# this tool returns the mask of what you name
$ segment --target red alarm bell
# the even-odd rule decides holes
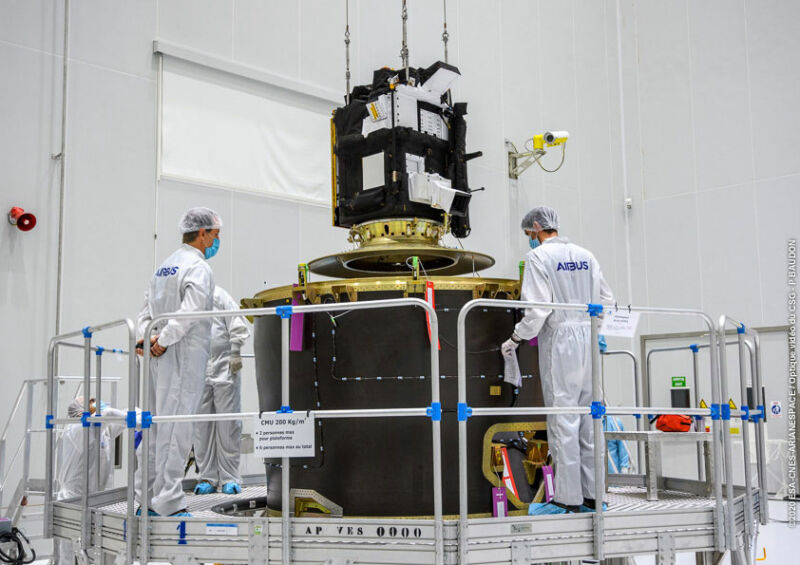
[[[16,225],[18,229],[24,232],[32,230],[36,225],[37,221],[35,215],[27,212],[23,209],[15,206],[11,208],[8,217],[9,223]]]

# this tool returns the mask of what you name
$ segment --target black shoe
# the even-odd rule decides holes
[[[596,511],[596,499],[584,498],[583,504],[581,508],[581,512],[592,512]],[[608,508],[608,504],[603,501],[603,511],[606,511]]]
[[[551,500],[550,503],[560,507],[564,509],[569,513],[577,513],[581,512],[580,505],[568,505],[559,503],[554,500]]]

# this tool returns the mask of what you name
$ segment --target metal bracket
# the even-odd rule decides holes
[[[657,565],[675,565],[675,553],[674,551],[675,547],[673,534],[669,533],[658,533],[658,548]]]
[[[528,540],[512,540],[511,545],[511,565],[530,565],[531,561],[531,542]]]
[[[175,555],[170,558],[170,562],[174,565],[198,565],[198,562],[193,556],[180,554],[182,555]]]
[[[103,534],[102,528],[103,528],[103,511],[98,509],[92,512],[94,519],[94,528],[91,553],[92,553],[92,561],[95,563],[103,563],[103,552],[102,548]]]
[[[546,154],[546,150],[536,150],[528,152],[519,152],[507,150],[508,162],[508,177],[517,180],[521,174],[531,166],[536,163]]]
[[[319,504],[330,511],[330,516],[335,517],[343,517],[343,510],[342,506],[336,503],[312,489],[290,489],[290,508],[296,512],[296,498],[305,498],[310,499]]]
[[[250,522],[248,553],[248,563],[259,565],[268,565],[269,561],[269,523],[267,519],[255,519]]]

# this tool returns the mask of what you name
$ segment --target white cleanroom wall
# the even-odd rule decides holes
[[[785,324],[786,239],[797,234],[800,215],[800,111],[796,103],[800,81],[800,4],[788,0],[716,2],[619,0],[626,147],[621,147],[616,1],[451,0],[447,2],[450,60],[463,74],[454,96],[469,103],[468,150],[485,152],[470,164],[471,185],[488,189],[474,195],[473,233],[463,245],[493,255],[499,262],[486,275],[515,277],[526,244],[518,229],[519,218],[534,204],[552,204],[561,211],[565,234],[595,252],[621,303],[700,307],[715,315],[729,313],[755,326]],[[296,263],[346,248],[345,231],[331,228],[328,207],[193,183],[157,180],[157,66],[151,43],[156,39],[344,95],[344,3],[323,0],[279,1],[242,0],[72,1],[70,113],[62,327],[73,329],[103,320],[136,315],[151,269],[177,244],[176,221],[183,208],[197,203],[218,206],[226,222],[220,254],[213,260],[218,281],[237,298],[294,280]],[[42,374],[46,340],[54,329],[58,163],[50,158],[59,148],[63,2],[47,0],[8,0],[0,5],[0,73],[8,79],[0,91],[0,165],[4,205],[21,205],[37,214],[40,225],[26,235],[5,225],[0,231],[0,311],[7,322],[0,331],[0,354],[4,360],[3,383],[10,392],[0,399],[0,413],[5,413],[23,377]],[[354,84],[368,82],[375,67],[399,64],[400,32],[399,3],[351,0],[351,56]],[[549,128],[571,131],[564,168],[552,176],[533,168],[512,184],[506,175],[505,139],[520,145],[528,136]],[[421,67],[442,56],[441,2],[409,1],[410,62]],[[625,151],[631,211],[625,209],[621,178],[621,151]],[[683,328],[644,320],[642,330],[651,333]],[[66,358],[64,372],[80,370],[79,356]],[[122,336],[114,334],[103,345],[119,345]]]

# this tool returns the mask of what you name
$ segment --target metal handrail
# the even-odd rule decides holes
[[[764,426],[766,418],[766,402],[762,380],[761,350],[760,335],[755,331],[748,329],[747,333],[752,337],[752,346],[745,342],[751,354],[751,373],[753,377],[752,387],[753,391],[753,399],[756,406],[762,406],[763,412],[756,425],[756,442],[759,490],[762,497],[768,496],[768,491],[766,461],[766,440],[764,432]],[[759,505],[762,526],[769,522],[769,505],[765,503]]]
[[[22,448],[25,443],[24,435],[18,443],[15,451],[9,463],[7,468],[10,470],[15,462]],[[6,484],[7,478],[7,473],[3,473],[0,477],[0,508],[2,508],[2,497]],[[4,447],[2,455],[5,456],[5,449]]]
[[[633,363],[634,400],[637,407],[643,405],[643,400],[641,396],[641,388],[640,381],[641,379],[638,360],[636,356],[632,351],[626,350],[607,350],[601,352],[601,357],[616,355],[623,355],[629,357]],[[641,460],[642,462],[641,443],[636,441],[637,457],[636,461],[638,470],[642,469]],[[642,414],[636,416],[636,427],[637,431],[642,431],[643,426],[642,421]],[[602,364],[603,384],[603,393],[605,397],[605,363]],[[625,448],[630,453],[626,442]]]
[[[646,388],[648,395],[648,401],[652,403],[651,374],[651,356],[655,353],[680,351],[691,350],[695,356],[697,353],[695,349],[706,349],[711,346],[708,344],[695,344],[697,343],[683,346],[675,346],[655,348],[649,349],[646,356],[645,371]],[[694,371],[693,378],[693,391],[695,395],[695,401],[699,396],[699,389],[697,386],[697,361],[694,357],[693,366]],[[737,345],[738,341],[728,341],[725,345]]]
[[[18,394],[13,404],[13,406],[4,426],[2,434],[0,434],[0,444],[4,444],[6,442],[9,428],[21,404],[27,386],[28,380],[23,381]],[[3,460],[0,457],[0,462]]]
[[[735,321],[723,314],[718,321],[719,333],[717,347],[718,347],[721,394],[721,403],[728,403],[729,393],[727,374],[727,359],[725,330],[729,320],[737,329],[740,327],[744,328],[744,324]],[[728,517],[727,521],[728,535],[732,547],[738,543],[735,533],[735,505],[728,503]],[[724,467],[726,496],[729,501],[733,499],[733,471],[729,456]],[[730,433],[730,420],[726,418],[722,420],[724,450],[731,454],[732,448]],[[752,520],[752,501],[749,486],[749,469],[745,463],[746,495],[750,508],[750,513],[745,509],[746,520]],[[749,453],[749,446],[744,448],[744,452]],[[748,427],[744,426],[746,433]]]
[[[308,305],[285,307],[294,313],[308,313],[365,309],[379,309],[399,307],[419,307],[424,309],[429,316],[430,334],[438,340],[438,319],[435,309],[426,301],[416,298],[403,298],[351,303]],[[439,565],[444,563],[443,546],[442,488],[441,477],[441,420],[432,417],[433,451],[433,475],[435,562]],[[247,316],[281,315],[281,402],[283,406],[289,406],[289,317],[282,314],[277,307],[247,309]],[[291,563],[291,517],[289,509],[289,491],[290,473],[285,471],[291,467],[288,458],[282,458],[282,523],[283,541],[282,562],[286,565]],[[144,342],[149,343],[153,330],[159,321],[171,319],[198,320],[208,318],[229,318],[243,315],[241,310],[213,311],[168,313],[153,317],[148,324],[143,335]],[[141,542],[140,561],[147,562],[149,557],[150,534],[149,529],[148,497],[144,495],[140,499],[141,517]],[[430,347],[431,369],[432,405],[440,405],[438,347]],[[143,411],[149,410],[149,369],[151,356],[149,348],[145,347],[143,351],[142,370],[144,376],[142,389]],[[143,451],[141,473],[143,494],[147,492],[149,468],[149,433],[143,433],[142,446]],[[134,523],[133,504],[133,480],[130,480],[128,494],[128,524]],[[381,416],[373,410],[351,410],[350,416],[370,415]],[[136,536],[128,533],[128,557],[132,559],[132,546]],[[133,469],[133,461],[129,458],[129,474]],[[401,415],[385,410],[390,415]],[[155,415],[153,421],[159,421]]]
[[[576,304],[528,302],[488,299],[475,299],[462,306],[458,319],[458,401],[464,412],[468,410],[466,390],[466,317],[475,307],[490,307],[522,309],[539,307],[554,310],[583,311],[591,315],[591,334],[593,401],[602,403],[600,384],[600,355],[598,343],[599,325],[598,316],[585,304]],[[459,419],[459,563],[466,563],[468,546],[467,467],[467,423],[465,417]],[[724,528],[724,517],[722,513],[721,464],[724,454],[721,450],[721,442],[714,441],[712,449],[715,477],[715,511],[717,515],[716,543],[719,551],[725,551]],[[700,317],[708,327],[710,343],[715,343],[717,330],[713,320],[702,311],[665,308],[630,307],[630,311],[654,314]],[[602,504],[598,503],[594,519],[594,539],[595,559],[603,560],[603,537],[604,529]],[[595,449],[594,471],[595,475],[596,501],[602,501],[602,486],[605,472],[603,456],[600,449]],[[717,403],[720,396],[718,362],[715,348],[710,348],[712,396]],[[602,425],[599,418],[594,421],[595,438],[602,437]],[[721,431],[718,420],[713,420],[714,434],[718,438]],[[486,409],[472,408],[472,415],[487,415]],[[649,414],[657,411],[648,409]]]
[[[30,464],[30,433],[45,430],[35,430],[31,429],[33,402],[33,385],[48,383],[46,378],[23,379],[18,393],[0,436],[0,507],[3,507],[4,492],[7,486],[7,480],[13,469],[20,451],[24,444],[25,452],[23,473],[21,483],[27,483]],[[6,456],[8,435],[12,424],[18,413],[23,400],[27,396],[27,402],[25,430],[16,448],[14,455],[9,462]],[[55,377],[60,381],[83,380],[82,376],[62,376]],[[117,383],[120,377],[111,377],[106,380]]]
[[[67,340],[79,337],[84,337],[84,371],[83,388],[87,395],[91,385],[91,355],[93,351],[97,353],[99,348],[92,345],[92,337],[95,333],[122,326],[127,327],[128,337],[128,352],[135,351],[136,344],[135,327],[133,320],[125,318],[86,327],[82,329],[58,335],[50,339],[47,357],[47,415],[46,424],[47,434],[45,502],[44,507],[44,537],[49,538],[53,536],[53,498],[55,447],[55,430],[51,420],[57,417],[57,390],[54,384],[55,378],[56,354],[60,346],[76,347]],[[84,464],[81,529],[81,551],[87,552],[90,535],[91,514],[88,510],[89,486],[89,463],[90,428],[85,426],[83,436]],[[129,404],[130,410],[134,410],[137,362],[134,355],[128,355]],[[135,456],[133,430],[129,434],[128,452],[129,460]],[[96,381],[99,389],[102,379],[101,375],[97,375]]]

